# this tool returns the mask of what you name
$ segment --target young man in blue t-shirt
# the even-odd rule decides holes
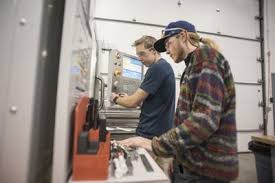
[[[142,103],[141,108],[140,121],[136,130],[136,135],[150,139],[151,139],[155,136],[159,136],[167,131],[172,128],[173,124],[175,105],[175,77],[172,68],[168,62],[162,58],[161,59],[160,53],[155,50],[153,46],[156,41],[155,37],[149,36],[144,36],[137,40],[136,40],[133,46],[136,48],[136,54],[141,62],[148,68],[143,81],[140,86],[134,94],[130,96],[120,96],[114,93],[112,95],[112,100],[117,104],[127,107],[136,107]]]

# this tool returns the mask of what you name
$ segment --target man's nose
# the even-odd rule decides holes
[[[138,59],[142,62],[143,62],[143,57],[139,56],[138,55]]]

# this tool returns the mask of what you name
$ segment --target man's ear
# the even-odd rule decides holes
[[[186,42],[187,40],[187,35],[188,37],[187,32],[186,30],[182,30],[179,34],[180,36],[180,40],[181,38],[183,42]]]
[[[153,47],[152,50],[155,55],[156,54],[158,53]]]

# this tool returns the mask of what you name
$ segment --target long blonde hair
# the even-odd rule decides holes
[[[200,43],[201,43],[206,46],[217,50],[218,51],[220,51],[220,49],[217,43],[213,40],[209,38],[204,38],[200,37],[197,33],[192,32],[188,32],[188,34],[189,40],[192,45],[196,47],[200,47]]]

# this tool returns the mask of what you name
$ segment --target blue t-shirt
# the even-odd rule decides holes
[[[169,130],[173,125],[175,106],[175,77],[172,68],[168,62],[161,58],[159,61],[151,65],[147,71],[144,79],[141,84],[140,88],[145,91],[149,94],[143,102],[141,108],[140,121],[136,130],[136,134],[143,137],[151,139],[155,136],[159,136]]]

